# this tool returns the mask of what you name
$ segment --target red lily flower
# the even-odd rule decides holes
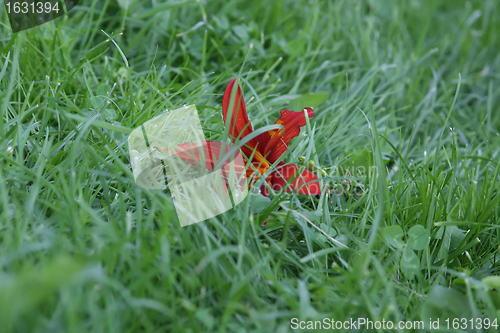
[[[241,149],[248,158],[252,157],[252,164],[257,172],[262,175],[268,170],[271,164],[275,163],[286,150],[291,140],[295,137],[299,135],[301,127],[306,125],[306,121],[304,112],[297,112],[286,110],[282,110],[279,118],[275,123],[283,126],[285,129],[276,129],[265,132],[248,141]],[[281,190],[292,179],[296,178],[286,189],[287,192],[294,190],[302,194],[309,194],[316,195],[321,193],[320,187],[315,174],[306,169],[303,170],[301,174],[298,174],[299,169],[296,165],[279,162],[276,169],[266,180],[271,187],[276,190]],[[229,126],[229,134],[232,138],[234,142],[243,138],[253,132],[253,128],[247,115],[246,108],[241,89],[238,85],[235,99],[233,103],[233,109]],[[228,84],[223,97],[223,119],[226,126],[229,124],[227,119],[230,105],[231,95],[236,79],[234,79]],[[253,168],[248,168],[246,172],[247,177],[251,177],[255,178],[255,172]],[[268,193],[267,187],[264,184],[261,188],[261,193],[267,197]],[[309,118],[313,117],[314,113],[312,109],[306,108],[307,113]]]
[[[251,179],[250,186],[269,169],[271,164],[275,163],[287,149],[291,139],[299,135],[301,127],[307,125],[304,112],[299,112],[283,110],[279,118],[275,123],[283,126],[283,129],[271,130],[260,134],[246,143],[241,149],[246,156],[245,162],[251,159],[250,166],[246,171],[246,177]],[[320,187],[315,174],[306,169],[299,173],[299,169],[296,165],[279,162],[275,170],[266,179],[267,184],[278,191],[286,186],[286,192],[295,191],[302,194],[317,195],[321,193]],[[223,120],[226,126],[229,126],[229,135],[234,143],[253,132],[253,127],[249,120],[241,89],[238,84],[235,98],[233,102],[233,111],[229,112],[232,90],[237,79],[233,79],[228,85],[224,93],[222,106],[223,110]],[[200,165],[199,156],[196,152],[197,148],[189,142],[177,146],[175,155],[194,165]],[[214,159],[220,153],[221,142],[207,141],[203,143],[206,159],[204,165],[208,170],[214,169]],[[261,193],[266,196],[268,195],[268,188],[262,184]],[[312,109],[306,108],[309,119],[315,114]],[[237,166],[238,174],[245,169],[241,166]],[[226,118],[231,115],[230,121]]]

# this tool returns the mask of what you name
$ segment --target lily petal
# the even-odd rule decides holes
[[[197,146],[193,143],[187,142],[176,146],[175,151],[171,154],[195,166],[203,166],[210,171],[214,169],[221,156],[222,142],[210,141],[204,141],[201,146]],[[234,159],[233,167],[238,177],[245,173],[245,166],[244,161],[239,152],[233,155],[224,161],[221,168],[225,177],[229,174],[231,163]],[[160,152],[170,153],[169,149],[157,147]],[[230,145],[226,144],[224,150],[226,154],[231,147]],[[242,178],[246,178],[244,174]],[[240,155],[238,159],[238,154]]]
[[[228,122],[229,109],[231,102],[231,97],[233,88],[237,79],[233,79],[226,88],[223,98],[222,108],[223,110],[223,119],[226,126],[229,126],[229,134],[232,138],[233,142],[236,142],[236,139],[242,140],[241,139],[253,132],[253,127],[249,120],[243,96],[242,91],[238,84],[235,98],[233,101],[233,109],[231,113],[231,120]],[[241,148],[247,156],[250,156],[257,143],[255,138],[248,142]]]
[[[264,185],[262,185],[261,187],[261,191],[260,189],[262,195],[266,197],[268,197],[269,192],[268,188]]]
[[[298,112],[286,110],[282,110],[280,117],[275,123],[283,126],[283,129],[275,129],[261,134],[257,137],[260,147],[265,147],[263,150],[263,154],[267,160],[272,164],[285,152],[292,138],[297,137],[300,133],[300,128],[306,125],[306,119],[303,111]],[[306,108],[309,119],[314,116],[314,111],[310,108]]]
[[[271,181],[273,189],[279,191],[286,185],[286,192],[296,191],[301,194],[306,194],[317,195],[321,194],[320,184],[316,175],[305,168],[300,175],[298,175],[299,169],[295,164],[285,164],[284,162],[280,162],[276,170],[271,174],[272,178]],[[291,184],[287,184],[292,178],[296,178]]]

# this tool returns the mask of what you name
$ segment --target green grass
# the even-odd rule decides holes
[[[5,10],[1,8],[0,46],[0,320],[4,331],[21,332],[291,332],[291,318],[306,320],[365,318],[372,320],[421,320],[455,318],[500,318],[499,269],[500,219],[500,112],[500,4],[494,0],[454,1],[218,1],[83,1],[65,17],[12,36]],[[324,179],[350,191],[350,195],[306,196],[287,194],[270,196],[250,195],[236,208],[208,221],[180,228],[169,191],[141,189],[134,184],[126,139],[131,130],[166,110],[196,103],[207,139],[222,138],[221,100],[226,84],[240,72],[250,117],[255,128],[273,124],[282,109],[317,104],[327,94],[302,135],[293,141],[285,161],[301,164],[298,156],[306,156],[330,174]],[[364,173],[343,174],[345,168],[364,168]],[[355,183],[365,194],[354,199]]]

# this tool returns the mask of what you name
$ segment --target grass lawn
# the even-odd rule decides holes
[[[40,26],[12,35],[4,6],[0,12],[0,322],[4,332],[285,332],[328,318],[341,321],[364,320],[394,322],[393,330],[381,327],[378,332],[432,331],[428,321],[439,322],[443,333],[459,321],[463,332],[498,331],[493,325],[500,316],[499,248],[500,244],[500,3],[496,0],[451,1],[447,0],[355,1],[256,0],[252,1],[191,0],[153,1],[82,1],[67,15]],[[254,192],[235,208],[209,220],[181,228],[169,190],[145,190],[134,183],[127,141],[130,131],[165,111],[196,104],[206,138],[220,141],[224,128],[221,113],[222,94],[230,80],[239,76],[254,129],[275,123],[281,110],[313,106],[315,114],[287,150],[285,161],[303,166],[310,159],[327,174],[321,177],[331,192],[316,196],[274,192],[267,198]],[[424,321],[424,330],[397,328],[399,321]],[[377,331],[364,325],[352,331]]]

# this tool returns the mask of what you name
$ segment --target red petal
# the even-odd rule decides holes
[[[291,139],[299,135],[301,127],[306,125],[305,115],[303,111],[298,112],[286,110],[282,110],[280,117],[275,123],[276,124],[283,125],[284,129],[271,130],[261,134],[257,137],[257,141],[261,147],[266,147],[263,149],[263,154],[270,163],[271,164],[275,162],[287,149]],[[309,118],[313,117],[315,112],[310,108],[306,108]]]
[[[223,119],[226,126],[229,126],[229,134],[232,138],[234,143],[236,138],[240,140],[254,131],[248,117],[243,96],[240,86],[238,85],[235,97],[233,101],[233,109],[230,113],[229,109],[231,102],[231,97],[233,88],[237,79],[233,79],[228,85],[224,93],[222,106],[223,110]],[[257,142],[254,138],[245,144],[249,147],[242,147],[242,149],[247,156],[250,156],[257,143]],[[231,113],[231,120],[228,125],[228,115]]]
[[[263,184],[261,187],[261,190],[260,191],[263,196],[268,197],[269,191],[267,187]]]
[[[279,191],[286,185],[286,192],[296,191],[301,194],[306,194],[317,195],[321,194],[320,185],[315,174],[306,169],[302,170],[302,174],[296,176],[299,170],[297,166],[293,164],[284,165],[284,162],[280,162],[276,170],[272,174],[272,188]],[[291,184],[287,184],[292,178],[296,178]]]
[[[204,141],[201,146],[197,146],[193,143],[187,142],[176,146],[175,151],[172,155],[178,157],[182,160],[196,166],[203,166],[208,170],[212,171],[221,157],[222,159],[221,153],[222,143],[214,141]],[[232,161],[234,161],[234,169],[238,177],[243,174],[241,179],[245,179],[245,164],[240,152],[239,150],[237,152],[224,161],[221,168],[225,177],[227,177],[229,173]],[[226,144],[224,150],[226,154],[230,150],[231,146]],[[157,150],[169,153],[168,149],[157,147]]]

